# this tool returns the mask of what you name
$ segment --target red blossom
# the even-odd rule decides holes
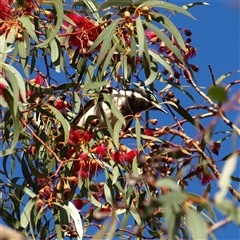
[[[74,147],[73,147],[69,149],[66,155],[66,156],[68,159],[74,154],[76,150],[75,151]]]
[[[31,155],[35,155],[36,153],[36,147],[33,145],[29,147],[29,154]]]
[[[49,199],[51,195],[52,194],[51,189],[50,187],[45,187],[44,190],[44,195],[46,199]]]
[[[201,184],[204,185],[205,185],[215,179],[214,178],[214,177],[210,175],[206,174],[207,175],[204,175],[201,181]]]
[[[155,33],[150,30],[146,30],[145,33],[146,37],[150,39],[151,41],[152,39],[157,37],[158,39],[158,37]]]
[[[83,201],[79,199],[75,199],[77,200],[73,200],[73,203],[78,210],[82,210],[81,209],[83,206]]]
[[[113,154],[111,154],[112,159],[118,163],[122,164],[124,161],[124,154],[119,152],[120,151],[117,151]]]
[[[14,11],[14,7],[13,9],[10,5],[9,7],[8,1],[9,2],[8,0],[1,0],[0,7],[1,11],[0,12],[0,19],[4,20],[11,19],[13,15]]]
[[[86,179],[90,176],[89,169],[83,168],[81,169],[76,173],[83,179]]]
[[[132,162],[134,158],[137,154],[138,153],[137,150],[132,150],[126,154],[125,157],[126,161],[128,162]]]
[[[96,150],[96,154],[100,157],[105,157],[107,154],[107,147],[103,145],[98,145],[100,146],[97,146]]]
[[[7,99],[3,96],[3,94],[2,90],[8,88],[2,83],[0,83],[0,96],[2,96],[6,103]]]
[[[187,49],[186,53],[183,55],[183,59],[185,60],[189,60],[187,59],[192,58],[197,55],[197,49],[192,47],[193,46],[188,46]]]
[[[37,203],[36,211],[39,212],[43,205],[43,202],[39,199]]]
[[[37,181],[38,185],[44,185],[45,181],[46,183],[46,178],[37,178]]]
[[[84,161],[87,161],[88,159],[88,154],[86,153],[81,153],[80,155],[80,159]]]
[[[100,211],[100,212],[105,213],[110,213],[111,211],[111,210],[110,206],[104,206]]]
[[[58,110],[62,111],[67,110],[65,109],[69,107],[69,104],[66,102],[68,101],[57,99],[54,105]]]
[[[101,30],[100,26],[96,26],[92,21],[79,15],[76,13],[71,13],[66,15],[76,24],[76,27],[73,27],[73,32],[71,33],[76,33],[76,35],[71,35],[69,39],[69,45],[71,45],[80,48],[80,49],[82,53],[87,52],[87,50],[91,47],[93,43],[101,32]],[[66,23],[67,27],[70,23]]]
[[[84,134],[82,130],[76,129],[71,128],[70,131],[68,143],[71,144],[78,144],[81,140],[83,138]]]
[[[44,85],[44,81],[43,77],[39,74],[40,75],[37,75],[35,79],[35,83],[40,85],[43,86]]]
[[[145,135],[150,136],[154,136],[154,133],[152,129],[145,129]]]
[[[30,91],[26,90],[26,98],[27,100],[30,96],[34,95],[35,92],[34,91]],[[20,101],[22,98],[20,94],[20,96]]]
[[[93,138],[94,134],[94,133],[89,132],[91,131],[86,131],[84,135],[84,139],[87,143],[88,142]]]
[[[94,160],[91,160],[91,172],[94,173],[98,172],[98,171],[102,170],[101,166],[99,164],[96,160],[92,159]]]

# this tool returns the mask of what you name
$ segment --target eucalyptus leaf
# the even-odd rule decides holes
[[[29,19],[29,18],[25,16],[22,16],[16,19],[21,22],[23,25],[23,27],[25,27],[27,31],[33,40],[37,43],[38,43],[38,39],[36,34],[35,31],[35,27]]]

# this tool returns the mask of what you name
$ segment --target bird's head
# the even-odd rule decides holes
[[[155,110],[159,110],[163,112],[167,113],[167,112],[159,102],[158,99],[154,93],[149,89],[143,87],[139,87],[132,90],[132,97],[129,98],[129,103],[134,113],[135,113],[139,112],[143,110],[148,110],[152,109]]]

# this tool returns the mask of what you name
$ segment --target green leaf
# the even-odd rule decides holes
[[[24,27],[25,27],[27,31],[33,40],[37,43],[38,43],[38,39],[35,32],[35,28],[33,24],[31,22],[28,17],[23,16],[16,19],[21,22],[23,26]]]
[[[220,191],[216,193],[215,197],[214,197],[216,202],[221,202],[224,198],[226,195],[228,191],[229,185],[231,181],[231,177],[232,173],[236,170],[237,165],[238,153],[234,152],[233,154],[229,156],[227,160],[225,162],[222,172],[221,177],[218,182],[219,187]]]
[[[108,53],[106,58],[105,59],[102,69],[102,70],[103,75],[105,71],[110,64],[113,54],[116,50],[116,47],[118,43],[117,41],[113,46]]]
[[[32,187],[36,186],[35,185],[31,177],[30,173],[28,169],[28,167],[26,163],[24,156],[22,159],[22,163],[21,166],[22,172],[26,182]]]
[[[218,85],[226,78],[236,73],[239,73],[240,71],[240,70],[236,70],[238,71],[229,72],[219,77],[215,82],[216,85]]]
[[[156,187],[166,187],[176,191],[180,192],[181,188],[177,185],[175,181],[173,181],[170,177],[167,177],[159,179],[156,181]]]
[[[141,4],[138,6],[139,9],[143,7],[143,6],[154,7],[159,7],[169,11],[182,13],[183,14],[188,16],[194,19],[194,17],[187,11],[182,7],[180,7],[174,4],[172,4],[168,2],[159,1],[155,0],[151,0],[147,1],[143,1],[145,2]],[[137,2],[134,3],[137,4]]]
[[[171,204],[180,203],[188,199],[188,196],[185,194],[181,192],[171,192],[173,193],[169,193],[165,195],[163,195],[157,199],[156,198],[156,203],[157,201],[160,205]]]
[[[59,66],[60,62],[60,52],[59,52],[61,48],[59,40],[55,37],[50,43],[51,55],[52,62],[56,67],[57,68]],[[55,71],[58,72],[60,71]]]
[[[209,88],[208,91],[208,95],[213,99],[221,103],[226,102],[228,100],[227,95],[227,94],[224,88],[220,86],[213,86]]]
[[[207,224],[206,222],[197,211],[195,211],[189,208],[188,210],[187,208],[187,215],[188,225],[190,229],[191,235],[193,240],[195,239],[197,240],[199,239],[203,240],[207,240],[208,239],[207,228]]]
[[[142,145],[141,144],[141,133],[140,122],[136,117],[136,124],[135,128],[136,130],[136,134],[137,144],[138,150],[140,150]]]
[[[120,0],[122,1],[114,0],[109,0],[105,1],[103,4],[102,3],[98,9],[99,12],[107,8],[117,6],[122,7],[124,6],[129,7],[133,4],[128,0]]]
[[[108,185],[109,184],[104,184],[104,195],[106,199],[107,202],[112,206],[113,206],[113,199],[112,195],[111,190]]]
[[[134,219],[139,226],[141,226],[142,225],[142,221],[139,215],[138,211],[134,205],[132,201],[130,208],[130,211]]]
[[[93,15],[97,20],[99,23],[102,23],[102,20],[99,14],[99,12],[97,8],[98,4],[94,1],[92,0],[88,1],[90,0],[83,0],[84,4],[86,5]]]
[[[4,156],[10,154],[11,154],[18,142],[19,137],[20,133],[20,125],[19,116],[18,112],[14,113],[13,101],[13,97],[11,95],[8,90],[4,89],[2,89],[3,94],[5,98],[6,98],[8,103],[9,109],[12,115],[13,125],[14,130],[13,133],[13,138],[11,147],[9,149],[1,151],[0,154],[0,155],[2,154]]]
[[[150,74],[146,80],[145,80],[143,85],[146,86],[148,86],[153,83],[156,79],[159,73],[160,72],[156,69],[158,69],[157,64],[153,59],[149,64],[149,66]]]
[[[107,103],[109,103],[111,109],[113,114],[118,118],[118,122],[119,121],[124,125],[126,125],[126,122],[124,117],[120,111],[118,110],[116,106],[113,102],[111,98],[108,94],[104,93],[102,93],[104,100]]]
[[[153,59],[154,59],[159,63],[165,68],[167,69],[169,73],[173,75],[174,74],[172,69],[170,65],[161,57],[161,54],[156,53],[150,49],[147,51],[149,51],[149,55],[153,57]]]
[[[51,203],[62,208],[66,211],[68,215],[70,215],[74,222],[75,228],[76,226],[76,230],[78,234],[77,240],[82,240],[83,236],[83,232],[82,221],[80,217],[80,215],[78,211],[72,202],[68,202],[67,205],[65,205],[55,202],[53,202]]]
[[[105,86],[109,83],[108,81],[105,81],[101,82],[92,82],[87,84],[83,84],[85,85],[81,88],[86,92],[89,90],[92,90],[99,89]]]
[[[114,144],[118,150],[119,142],[119,134],[123,126],[123,122],[122,124],[121,120],[118,120],[115,125],[114,127],[113,136],[113,140]]]
[[[163,32],[157,27],[151,23],[147,22],[148,21],[143,21],[147,28],[148,28],[158,36],[166,45],[176,56],[182,63],[183,61],[183,59],[181,53],[180,53],[178,48],[177,47],[173,45],[172,41],[168,38],[164,32]]]
[[[12,87],[15,89],[14,93],[15,108],[14,113],[16,113],[17,105],[18,105],[19,95],[18,95],[20,90],[20,92],[21,96],[24,103],[26,103],[26,93],[25,82],[22,77],[21,75],[15,68],[8,64],[2,63],[0,63],[0,65],[2,64],[12,84]],[[18,90],[16,90],[17,89],[16,86],[18,86]],[[18,93],[18,94],[16,93],[17,91]]]
[[[139,16],[136,21],[136,29],[138,38],[139,48],[139,56],[140,58],[144,50],[144,46],[146,43],[146,38],[144,30],[140,16]]]
[[[26,228],[28,224],[29,224],[31,220],[30,221],[31,212],[35,205],[36,205],[37,197],[30,199],[27,203],[25,207],[22,212],[20,220],[20,225],[24,228]]]
[[[114,164],[112,172],[113,173],[112,184],[113,186],[115,184],[117,180],[120,175],[120,174],[117,164]]]
[[[99,66],[106,55],[108,51],[110,46],[111,46],[111,42],[113,37],[115,33],[115,30],[118,24],[121,19],[117,19],[117,20],[113,22],[103,31],[105,36],[102,43],[100,51],[98,55],[98,57],[96,65]],[[91,48],[93,48],[93,47],[98,40],[98,38],[97,38],[93,45],[90,49],[89,52],[91,52]],[[98,36],[100,37],[100,36],[102,33]]]
[[[168,239],[175,239],[176,233],[178,228],[180,224],[180,220],[182,213],[181,209],[179,205],[180,204],[174,203],[176,204],[166,204],[164,207],[164,213],[166,224],[167,229]]]
[[[200,211],[201,213],[202,209],[204,209],[209,213],[211,217],[215,220],[217,219],[216,215],[208,201],[204,198],[203,197],[193,193],[189,193],[187,194],[189,197],[190,202],[192,200],[193,202],[197,202],[198,205],[196,209],[197,209],[199,213]],[[213,221],[211,220],[210,220],[211,222]],[[210,193],[210,190],[209,191]]]
[[[53,4],[56,10],[57,22],[56,26],[53,28],[54,30],[51,35],[50,35],[48,39],[42,43],[35,46],[36,47],[40,48],[47,47],[48,45],[54,38],[59,32],[60,29],[62,25],[63,19],[63,8],[62,1],[56,0],[52,0],[54,1],[42,1],[42,4],[51,5]]]
[[[29,197],[33,199],[34,198],[37,196],[32,190],[24,186],[16,184],[12,182],[10,182],[9,185],[11,187],[16,188],[22,191],[28,195]]]
[[[17,34],[18,31],[16,27],[14,27],[10,29],[6,37],[6,42],[7,44],[11,44],[11,45],[15,42]],[[4,33],[3,36],[5,37]]]
[[[0,63],[4,63],[6,60],[8,52],[9,54],[13,49],[12,47],[11,49],[11,45],[9,46],[7,46],[7,43],[5,38],[5,34],[2,34],[0,37]],[[0,64],[0,71],[2,71],[1,66]]]
[[[70,126],[69,122],[65,119],[59,110],[58,110],[54,107],[50,105],[47,106],[52,110],[54,114],[61,123],[63,127],[64,131],[64,143],[67,144],[69,138]]]
[[[22,68],[25,69],[25,68],[27,64],[27,60],[29,55],[27,51],[27,40],[23,39],[25,40],[23,41],[18,40],[17,42],[18,46],[19,54],[21,61]]]
[[[75,88],[79,85],[76,83],[65,83],[60,85],[54,90],[57,91],[62,90],[66,90],[70,88]]]

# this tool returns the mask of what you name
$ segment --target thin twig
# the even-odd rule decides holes
[[[220,228],[225,225],[232,221],[230,217],[228,217],[224,219],[220,221],[219,221],[216,223],[212,225],[207,229],[207,233],[209,234]]]
[[[57,162],[62,163],[62,162],[58,157],[56,153],[50,148],[49,148],[45,142],[38,137],[35,133],[28,125],[25,121],[24,119],[20,118],[20,120],[25,127],[29,130],[33,137],[43,145],[48,151],[52,153],[52,154],[55,158]]]
[[[216,85],[214,75],[212,68],[210,64],[208,64],[208,65],[210,72],[213,83],[214,87]]]

